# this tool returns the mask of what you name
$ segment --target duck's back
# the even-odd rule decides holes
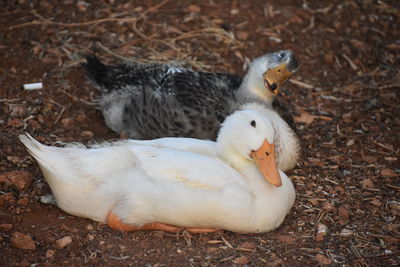
[[[181,136],[208,139],[215,139],[221,122],[237,108],[238,104],[235,96],[235,92],[241,84],[241,78],[235,75],[218,73],[197,72],[166,64],[154,63],[147,64],[141,63],[112,66],[106,66],[95,57],[89,57],[83,65],[92,84],[101,91],[100,105],[107,124],[112,129],[118,133],[125,132],[129,137],[139,139],[150,139],[169,136]]]

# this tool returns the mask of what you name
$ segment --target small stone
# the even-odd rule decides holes
[[[332,54],[328,54],[330,53],[324,55],[324,61],[329,64],[333,63],[334,61],[334,55]]]
[[[374,199],[370,201],[371,204],[375,206],[379,206],[378,207],[382,206],[382,202],[381,201],[377,199]]]
[[[69,232],[76,233],[78,232],[78,229],[68,226],[63,224],[63,225],[60,226],[60,230]]]
[[[347,220],[349,219],[349,213],[348,208],[347,210],[344,206],[340,206],[342,207],[339,207],[338,212],[339,215],[342,219]]]
[[[84,131],[82,132],[81,132],[80,136],[84,138],[85,139],[89,139],[93,138],[94,134],[92,131]]]
[[[7,160],[16,165],[18,165],[24,160],[20,157],[16,156],[7,156],[7,158],[6,156]]]
[[[349,236],[353,234],[353,232],[351,230],[344,228],[340,233],[341,236]]]
[[[189,5],[187,8],[187,11],[191,13],[198,13],[202,10],[201,9],[199,6],[192,4],[193,5]]]
[[[245,256],[241,256],[241,257],[234,259],[233,261],[235,264],[244,265],[249,263],[250,262],[249,258]]]
[[[30,236],[24,234],[19,232],[14,232],[16,233],[13,233],[10,240],[13,247],[26,250],[35,250],[36,248],[35,242],[33,240]]]
[[[12,185],[16,187],[19,191],[21,191],[27,188],[32,182],[32,174],[28,172],[24,171],[12,171],[0,174],[0,183],[4,183],[7,185]]]
[[[13,227],[13,225],[11,224],[4,223],[0,224],[0,231],[6,232],[12,229]]]
[[[7,124],[8,127],[13,127],[18,128],[23,126],[24,125],[22,121],[20,119],[16,118],[9,120]]]
[[[50,249],[46,251],[45,257],[48,258],[52,258],[54,256],[55,252],[55,250],[50,250]]]
[[[236,33],[238,39],[241,40],[245,41],[249,38],[250,34],[248,32],[242,31],[240,31]]]
[[[15,203],[15,199],[12,193],[8,193],[1,195],[0,193],[0,206],[1,206],[6,203],[10,204]]]
[[[272,253],[270,259],[268,266],[274,267],[281,266],[282,266],[283,262],[283,260],[278,257],[275,253]]]
[[[37,130],[41,128],[41,124],[37,121],[33,119],[30,119],[28,122],[28,124],[32,129]]]
[[[26,259],[25,259],[21,261],[18,265],[22,267],[30,267],[31,265],[31,263]]]
[[[238,246],[241,248],[250,249],[254,250],[252,249],[256,249],[256,243],[254,242],[243,242]]]
[[[17,202],[17,204],[21,205],[25,205],[29,204],[29,199],[26,197],[22,197],[24,198],[20,198]]]
[[[56,201],[53,195],[51,194],[46,194],[48,195],[44,195],[40,196],[40,201],[44,204],[51,204],[56,205]]]
[[[77,4],[77,9],[78,7],[79,11],[84,12],[86,12],[89,5],[89,4],[84,1],[78,1]]]
[[[211,253],[211,254],[216,252],[220,249],[217,247],[207,247],[206,250],[207,253]]]
[[[317,227],[317,233],[321,233],[326,234],[327,232],[327,226],[321,223],[319,223]]]
[[[60,121],[62,126],[62,127],[67,128],[73,125],[73,121],[74,123],[73,119],[69,118],[65,118]]]
[[[277,237],[280,242],[285,243],[291,243],[296,241],[297,239],[297,237],[291,235],[287,235],[281,234],[282,235],[278,235],[278,237]]]
[[[374,185],[373,181],[369,178],[362,180],[361,183],[362,188],[373,188],[374,186]]]
[[[324,265],[328,265],[332,263],[332,260],[331,260],[325,256],[321,254],[318,254],[314,257],[316,257],[316,259],[320,264]]]
[[[72,243],[72,238],[70,236],[66,236],[64,237],[59,239],[55,241],[55,244],[56,248],[61,249],[65,247],[71,243]]]
[[[239,9],[232,9],[230,12],[231,15],[238,15],[239,13]]]
[[[327,229],[326,225],[319,223],[317,227],[317,233],[315,239],[318,242],[323,241],[327,233]]]
[[[81,123],[89,121],[88,117],[84,114],[78,114],[75,119],[79,122],[81,122]]]
[[[25,106],[26,105],[16,104],[11,106],[10,115],[12,117],[23,117],[27,114],[27,110]]]
[[[159,239],[163,239],[165,235],[166,234],[162,231],[155,231],[152,235],[153,237]]]
[[[333,210],[334,208],[334,207],[330,202],[326,202],[323,204],[323,208],[324,210],[329,212]]]
[[[185,252],[179,248],[177,250],[178,255],[179,254],[181,254]]]
[[[90,224],[87,224],[85,228],[87,229],[85,230],[91,231],[95,230],[94,229],[93,225],[89,223]]]

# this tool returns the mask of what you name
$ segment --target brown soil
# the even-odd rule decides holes
[[[256,265],[315,265],[320,264],[372,266],[400,264],[400,232],[399,166],[400,26],[400,6],[397,0],[336,1],[258,1],[169,1],[158,5],[160,1],[63,1],[15,1],[0,1],[0,176],[16,170],[26,171],[33,176],[33,182],[17,187],[4,182],[0,184],[0,264],[5,266],[26,265],[93,265],[200,266],[241,264]],[[37,165],[17,139],[18,134],[28,132],[49,145],[57,140],[86,142],[115,139],[119,137],[107,128],[95,103],[97,92],[86,83],[80,64],[83,54],[93,52],[109,63],[132,57],[145,61],[159,61],[178,60],[197,69],[243,73],[243,64],[259,55],[282,49],[293,49],[302,68],[286,86],[283,97],[295,115],[303,148],[303,157],[298,167],[288,173],[297,188],[297,200],[291,213],[279,229],[271,233],[252,235],[243,235],[230,232],[194,235],[183,233],[177,235],[158,232],[120,233],[98,223],[68,215],[55,206],[41,202],[39,197],[51,193]],[[39,81],[44,83],[44,89],[30,91],[23,90],[21,85]],[[16,231],[26,235],[26,250],[18,248]],[[63,248],[55,241],[66,236],[72,237],[72,242]]]

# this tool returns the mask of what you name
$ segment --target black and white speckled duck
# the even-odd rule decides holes
[[[253,102],[258,102],[271,107],[275,96],[282,85],[298,67],[297,61],[291,51],[284,50],[274,53],[264,55],[254,60],[243,79],[234,74],[198,72],[167,64],[155,63],[127,63],[116,66],[107,66],[99,61],[96,56],[87,56],[87,62],[82,64],[92,85],[101,91],[100,106],[107,124],[111,129],[118,133],[124,132],[129,138],[144,139],[151,139],[168,136],[183,136],[214,140],[220,125],[227,116],[239,109],[242,104]],[[286,122],[292,123],[290,115]]]

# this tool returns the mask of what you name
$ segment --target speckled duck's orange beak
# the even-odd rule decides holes
[[[279,92],[279,90],[285,82],[289,79],[293,72],[289,70],[288,66],[284,63],[274,68],[272,68],[266,71],[263,76],[264,77],[264,81],[265,87],[269,89],[273,94],[277,95]]]
[[[282,181],[275,160],[275,153],[274,144],[269,144],[267,140],[265,140],[260,148],[255,151],[251,151],[250,155],[255,161],[262,174],[267,181],[271,184],[277,187],[282,186]]]

